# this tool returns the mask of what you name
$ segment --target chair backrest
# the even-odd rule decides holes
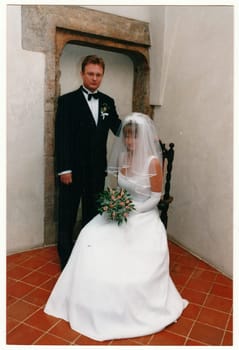
[[[168,217],[167,212],[170,204],[173,200],[173,198],[170,194],[171,184],[171,179],[172,169],[174,157],[174,143],[170,143],[168,149],[165,144],[166,143],[163,143],[159,140],[162,149],[163,157],[163,163],[164,185],[164,194],[160,201],[158,205],[158,208],[161,212],[160,217],[165,226],[166,229],[167,227]]]
[[[165,179],[164,188],[164,195],[163,199],[168,199],[170,198],[171,178],[172,169],[173,165],[174,155],[174,143],[170,143],[169,146],[169,148],[166,148],[166,145],[160,141],[159,140],[162,149],[163,157],[163,171]]]

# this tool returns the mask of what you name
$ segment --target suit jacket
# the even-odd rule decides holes
[[[107,158],[106,148],[109,129],[116,135],[120,128],[121,122],[116,110],[114,100],[106,94],[99,92],[99,116],[97,126],[90,109],[80,88],[78,90],[71,92],[59,97],[56,117],[55,132],[55,149],[57,173],[67,170],[72,170],[73,178],[76,176],[84,183],[92,176],[97,177],[106,176]]]

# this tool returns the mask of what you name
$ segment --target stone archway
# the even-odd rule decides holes
[[[123,53],[132,59],[134,67],[134,83],[133,94],[132,109],[135,110],[146,113],[151,114],[151,109],[149,105],[149,91],[148,87],[149,81],[149,77],[148,48],[143,47],[134,44],[119,42],[114,39],[105,38],[98,35],[94,37],[86,33],[82,34],[81,32],[57,27],[56,30],[56,71],[59,72],[59,62],[61,54],[66,44],[73,44],[94,47],[100,49],[108,50],[116,52]],[[56,74],[57,77],[56,82],[56,91],[59,91],[59,74]]]
[[[132,110],[135,110],[152,115],[153,110],[149,103],[149,51],[150,43],[149,28],[147,23],[139,21],[84,8],[79,6],[22,6],[22,28],[23,48],[32,51],[44,52],[46,56],[45,85],[45,132],[44,152],[45,164],[45,191],[44,195],[45,211],[44,234],[44,244],[54,243],[56,239],[56,200],[54,165],[54,126],[56,103],[57,98],[60,92],[59,79],[59,65],[60,57],[65,46],[68,43],[92,47],[122,53],[128,55],[132,60],[134,67],[134,80]]]

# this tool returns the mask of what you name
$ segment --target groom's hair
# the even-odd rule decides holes
[[[103,69],[103,73],[105,70],[105,65],[104,60],[100,57],[96,55],[90,55],[86,56],[82,62],[81,69],[83,73],[85,69],[85,66],[88,64],[95,64],[100,65]]]

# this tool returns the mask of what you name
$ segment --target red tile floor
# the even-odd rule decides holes
[[[115,340],[102,342],[94,341],[72,330],[67,322],[47,315],[43,312],[43,308],[50,293],[60,273],[57,251],[55,246],[18,253],[7,257],[7,335],[6,344],[25,345],[129,345],[133,346],[146,345],[218,345],[232,345],[232,280],[226,277],[212,267],[198,259],[172,242],[169,242],[169,248],[171,261],[170,265],[171,275],[181,295],[189,300],[190,304],[184,311],[178,322],[168,326],[165,330],[152,335],[130,339]]]

